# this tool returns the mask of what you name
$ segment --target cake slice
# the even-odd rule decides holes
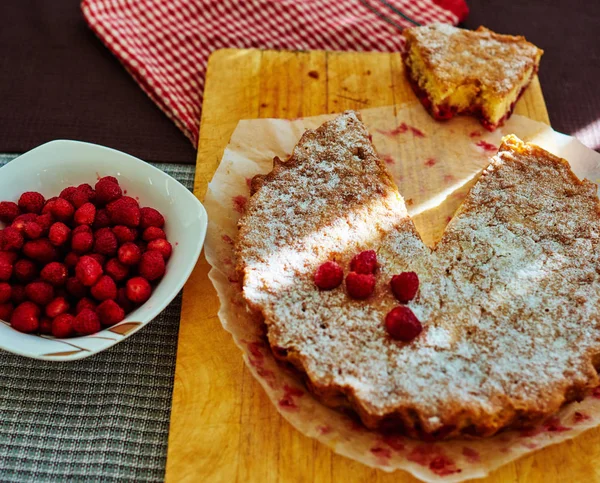
[[[434,24],[427,26],[409,28],[405,31],[406,45],[404,60],[408,76],[415,92],[427,110],[438,120],[448,119],[457,114],[468,113],[478,116],[488,130],[493,131],[511,116],[516,102],[537,72],[543,51],[521,36],[501,35],[483,27],[473,31],[466,30],[443,24]]]

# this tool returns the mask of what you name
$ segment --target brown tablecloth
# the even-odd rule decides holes
[[[110,146],[149,160],[193,164],[195,157],[191,144],[142,92],[118,62],[87,28],[80,13],[79,0],[8,0],[0,2],[0,145],[0,152],[22,152],[51,139],[62,138],[78,139]],[[600,21],[600,3],[581,0],[527,0],[520,2],[508,2],[504,0],[469,0],[471,12],[464,26],[474,28],[482,24],[498,32],[522,34],[545,50],[540,72],[540,77],[553,128],[573,135],[600,118],[600,43],[597,32]]]

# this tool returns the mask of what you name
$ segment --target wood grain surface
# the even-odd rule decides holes
[[[338,455],[323,445],[299,433],[279,415],[258,383],[244,366],[240,352],[227,332],[223,330],[217,316],[219,302],[208,276],[209,266],[202,255],[184,291],[166,473],[167,483],[192,482],[389,482],[404,483],[418,481],[406,472],[389,473],[372,469]],[[226,49],[213,53],[209,61],[198,150],[194,193],[202,200],[232,132],[240,119],[273,117],[291,118],[388,105],[415,98],[405,78],[399,54],[376,53],[286,52]],[[574,440],[542,450],[499,469],[482,482],[584,482],[600,481],[600,430],[592,430]],[[516,107],[516,112],[539,121],[549,122],[539,83],[536,78]]]

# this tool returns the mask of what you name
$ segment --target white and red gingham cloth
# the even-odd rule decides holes
[[[463,20],[469,12],[465,0],[82,0],[82,11],[90,27],[121,62],[148,95],[196,146],[197,141],[207,61],[211,52],[221,48],[256,48],[292,50],[398,51],[403,47],[402,28],[412,25],[439,22],[455,24]]]

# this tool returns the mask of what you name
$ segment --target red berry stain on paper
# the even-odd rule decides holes
[[[304,391],[300,389],[292,387],[286,384],[283,389],[284,389],[284,393],[283,397],[279,401],[279,406],[283,409],[294,410],[299,409],[294,398],[300,398],[304,395]]]
[[[446,455],[441,448],[432,444],[424,444],[415,446],[413,450],[407,455],[407,459],[420,465],[428,467],[434,473],[439,476],[445,476],[461,472],[462,470],[456,467],[455,462]]]
[[[544,428],[549,432],[562,432],[571,430],[573,428],[563,426],[560,421],[557,417],[555,417],[548,419],[544,424]]]
[[[592,418],[588,414],[583,412],[578,411],[573,414],[573,423],[576,424],[586,421],[590,420]]]
[[[483,134],[479,131],[473,131],[468,135],[472,138],[477,137],[479,137]]]
[[[246,197],[242,195],[239,195],[232,197],[233,206],[234,210],[241,214],[244,212],[247,202],[247,197]]]
[[[223,235],[222,238],[223,241],[228,244],[233,245],[234,241],[233,240],[230,236],[226,235]]]
[[[544,432],[545,428],[541,425],[538,426],[524,429],[520,431],[519,436],[522,438],[528,438],[536,436]]]
[[[477,145],[475,146],[481,147],[484,151],[489,152],[495,152],[499,149],[496,146],[483,140],[481,140],[475,144]]]
[[[384,443],[397,452],[403,451],[405,448],[405,438],[400,435],[386,435],[382,438],[382,442]]]
[[[382,155],[381,158],[386,164],[395,164],[395,162],[391,155],[387,154],[386,155]]]
[[[428,158],[424,163],[424,165],[428,167],[432,167],[436,164],[436,160],[433,158]]]
[[[476,463],[480,462],[481,459],[479,453],[475,450],[469,447],[463,447],[462,453],[465,457],[469,463]]]
[[[454,175],[450,174],[446,174],[443,178],[444,183],[449,184],[453,183],[457,181],[457,179]]]
[[[384,465],[387,464],[392,455],[391,451],[389,449],[378,446],[377,446],[370,448],[370,451],[377,459],[379,463]]]
[[[594,389],[592,393],[592,397],[594,397],[596,399],[600,399],[600,386],[599,386],[595,388]]]
[[[326,435],[332,432],[332,427],[328,425],[321,425],[316,428],[320,435]]]
[[[409,132],[410,132],[416,137],[425,137],[425,134],[419,129],[415,127],[407,125],[404,121],[395,128],[390,130],[376,130],[380,133],[387,136],[392,137]]]
[[[252,179],[254,179],[250,177],[246,177],[245,179],[246,185],[249,187],[247,188],[251,188],[252,183]]]

